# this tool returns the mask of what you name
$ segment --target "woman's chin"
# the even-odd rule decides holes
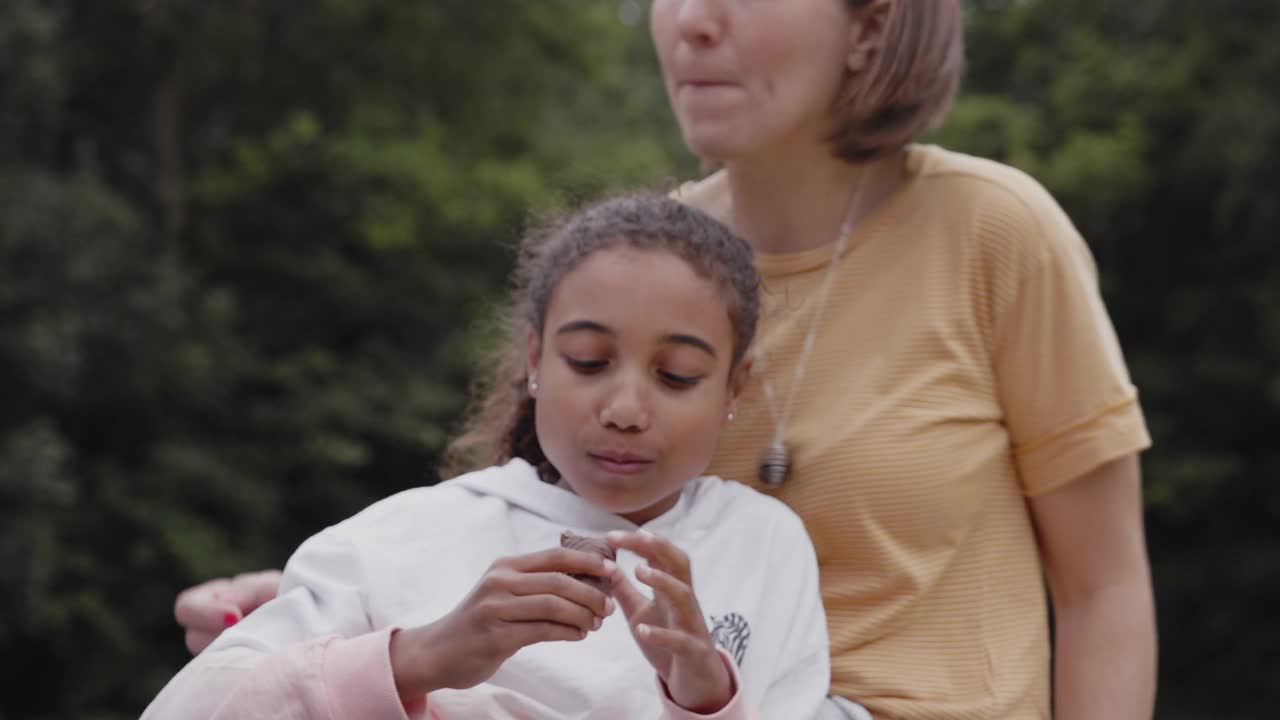
[[[682,134],[687,148],[695,155],[705,160],[721,163],[729,161],[743,153],[743,143],[728,133],[718,129],[687,128]]]

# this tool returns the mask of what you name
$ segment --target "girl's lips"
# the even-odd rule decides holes
[[[627,475],[641,472],[651,466],[653,461],[636,457],[588,453],[588,457],[600,467],[611,473]]]

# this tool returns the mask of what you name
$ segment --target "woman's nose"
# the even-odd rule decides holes
[[[721,39],[724,20],[723,0],[676,0],[679,6],[677,12],[677,26],[682,40],[694,46],[703,46],[714,45]]]

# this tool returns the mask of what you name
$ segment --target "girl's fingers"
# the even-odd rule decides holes
[[[542,642],[561,641],[579,641],[585,639],[587,632],[577,628],[552,622],[534,621],[509,623],[504,639],[512,647],[517,649]]]
[[[601,626],[601,618],[585,607],[557,595],[549,594],[514,596],[498,601],[495,614],[498,619],[510,623],[547,622],[559,624],[584,632],[594,631]]]
[[[691,587],[659,569],[641,566],[636,569],[637,580],[653,588],[655,594],[671,611],[669,615],[681,629],[690,632],[705,634],[707,630],[698,604]]]
[[[607,617],[613,611],[613,605],[605,593],[564,573],[555,572],[517,574],[512,580],[510,586],[511,594],[519,596],[542,595],[557,595],[584,607],[599,617]]]
[[[651,566],[661,569],[685,583],[692,583],[689,558],[685,552],[666,539],[645,531],[627,532],[616,531],[608,533],[606,539],[613,548],[629,550],[646,559]]]
[[[649,603],[649,599],[635,587],[621,567],[615,565],[611,578],[614,597],[617,601],[618,606],[629,620],[637,615]]]
[[[610,576],[610,570],[606,565],[606,559],[596,554],[560,547],[556,547],[532,553],[501,559],[494,566],[503,566],[522,573],[555,572],[573,574],[583,574],[601,577]]]
[[[683,631],[669,629],[647,624],[641,624],[636,627],[635,634],[637,641],[651,648],[663,650],[678,655],[689,657],[695,657],[705,654],[707,646],[706,641]]]

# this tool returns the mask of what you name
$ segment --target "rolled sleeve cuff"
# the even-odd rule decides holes
[[[722,648],[716,649],[730,674],[733,693],[728,703],[718,711],[712,714],[701,714],[689,711],[676,703],[671,697],[667,687],[660,677],[655,676],[664,709],[663,720],[758,720],[759,716],[743,699],[742,686],[739,673],[733,658]]]
[[[425,699],[407,706],[401,702],[395,683],[390,658],[390,638],[397,628],[389,628],[350,639],[332,641],[325,650],[323,678],[334,717],[371,718],[394,720],[419,720],[425,717]]]
[[[1040,496],[1058,489],[1104,464],[1150,447],[1151,441],[1139,403],[1134,394],[1108,406],[1094,415],[1034,443],[1016,449],[1018,468],[1025,494],[1030,497]]]

